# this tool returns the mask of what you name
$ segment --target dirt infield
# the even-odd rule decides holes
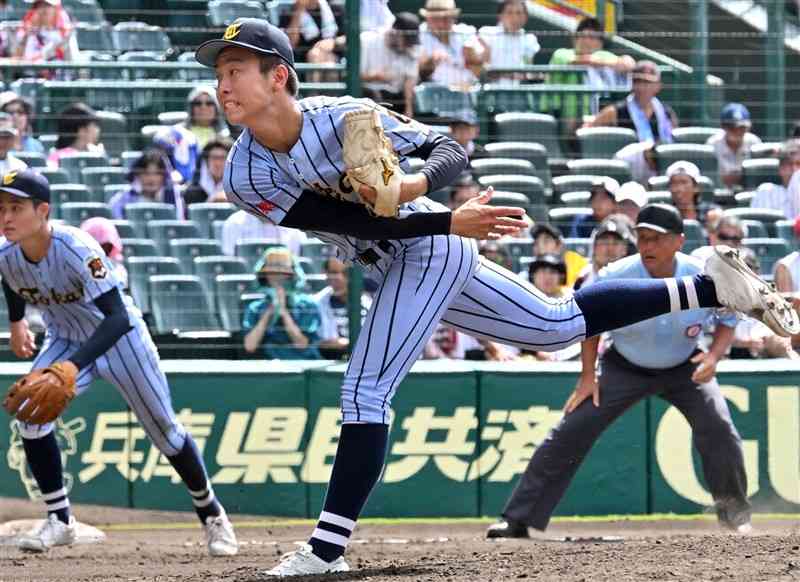
[[[367,580],[376,582],[520,580],[572,582],[587,581],[733,581],[800,580],[800,522],[788,520],[755,520],[755,535],[744,537],[721,532],[712,520],[691,521],[554,523],[547,536],[623,536],[619,542],[524,540],[493,542],[483,539],[486,523],[390,525],[359,525],[347,554],[353,573],[324,577],[328,580]],[[56,548],[44,555],[28,555],[8,546],[0,546],[0,582],[86,582],[90,581],[161,582],[247,582],[264,579],[258,572],[272,565],[282,553],[291,550],[311,532],[309,524],[293,525],[244,516],[233,516],[243,548],[236,558],[210,559],[205,553],[199,528],[193,514],[126,510],[77,505],[75,513],[83,521],[100,527],[109,535],[105,544]],[[41,516],[38,504],[0,498],[0,521]]]

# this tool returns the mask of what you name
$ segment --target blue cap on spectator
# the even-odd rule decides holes
[[[6,192],[18,197],[27,198],[49,203],[51,200],[51,194],[48,180],[41,174],[30,169],[20,170],[21,171],[13,170],[3,175],[0,181],[0,192]]]
[[[722,108],[720,119],[721,125],[732,127],[751,127],[751,118],[749,110],[742,104],[738,103],[729,103]]]
[[[234,46],[245,48],[260,54],[277,56],[289,66],[295,68],[293,50],[288,37],[281,29],[262,19],[254,18],[238,18],[225,29],[222,39],[215,39],[207,41],[200,45],[196,51],[195,56],[196,60],[205,66],[214,67],[219,53],[227,47]]]

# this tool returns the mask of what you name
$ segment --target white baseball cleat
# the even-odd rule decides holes
[[[224,511],[220,516],[210,516],[206,518],[206,522],[203,528],[206,538],[209,553],[212,557],[229,556],[235,556],[238,552],[238,542],[231,523]]]
[[[28,533],[21,536],[18,542],[18,547],[22,550],[32,552],[43,552],[54,546],[69,545],[74,544],[76,537],[76,522],[74,516],[70,516],[69,523],[66,524],[59,520],[55,514],[50,514],[37,528]]]
[[[337,572],[346,572],[350,570],[348,565],[341,556],[332,562],[326,562],[312,553],[311,545],[305,544],[297,550],[284,555],[279,564],[270,570],[262,573],[268,576],[281,577],[322,574]]]
[[[791,303],[777,292],[773,286],[767,283],[751,270],[741,258],[738,250],[724,245],[714,246],[714,254],[707,260],[705,273],[715,282],[717,298],[722,305],[733,310],[738,311],[762,321],[778,335],[785,337],[800,333],[800,320]]]

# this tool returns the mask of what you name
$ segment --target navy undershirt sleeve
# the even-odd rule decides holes
[[[8,308],[9,317],[9,321],[13,323],[22,320],[25,314],[25,303],[23,298],[11,289],[4,279],[2,285],[3,290]]]
[[[424,159],[425,164],[420,172],[426,176],[429,185],[428,192],[435,192],[451,185],[465,169],[468,163],[468,157],[464,149],[452,139],[441,134],[431,133],[425,142],[407,155]]]
[[[86,367],[107,351],[126,333],[132,329],[129,316],[118,288],[114,288],[99,296],[93,302],[103,314],[105,318],[89,338],[69,359],[79,370]]]

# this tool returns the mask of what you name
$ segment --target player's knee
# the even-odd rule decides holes
[[[184,426],[173,418],[163,418],[158,424],[160,429],[148,431],[148,435],[160,452],[167,456],[173,456],[177,454],[182,450],[187,434]]]

